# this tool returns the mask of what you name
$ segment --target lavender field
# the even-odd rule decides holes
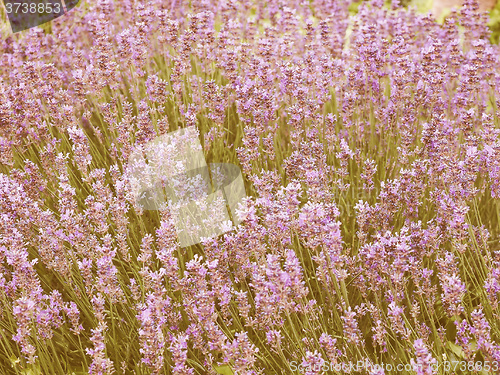
[[[46,375],[119,374],[239,374],[372,374],[499,374],[500,367],[500,47],[490,41],[487,12],[479,12],[477,1],[468,1],[439,24],[430,14],[400,5],[399,1],[301,0],[106,0],[86,1],[52,22],[13,35],[5,30],[0,46],[0,374]],[[144,181],[133,176],[131,161],[160,139],[180,131],[193,136],[206,163],[230,163],[240,172],[243,195],[227,221],[208,214],[205,225],[222,225],[217,233],[185,247],[172,202],[147,210],[134,189]],[[173,148],[153,149],[144,162],[156,157],[179,175],[186,171],[182,160],[172,158]],[[185,198],[197,190],[196,175],[177,186]],[[162,178],[158,191],[166,193],[170,179]],[[220,212],[228,209],[223,200],[218,201]]]

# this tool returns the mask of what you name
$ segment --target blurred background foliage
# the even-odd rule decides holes
[[[489,26],[492,32],[491,39],[492,43],[498,44],[499,43],[500,35],[500,1],[497,1],[495,8],[491,11],[490,15],[490,19]]]
[[[490,19],[489,26],[492,32],[490,40],[493,44],[498,44],[500,39],[500,1],[497,0],[497,3],[495,7],[490,13]],[[406,7],[411,6],[415,6],[419,12],[427,12],[431,10],[433,4],[433,0],[398,0],[401,5]],[[6,13],[3,1],[0,0],[0,36],[3,40],[11,34],[11,30],[7,20]],[[357,9],[363,1],[370,1],[368,0],[360,0],[351,2],[350,10],[352,14],[357,13]],[[41,26],[45,31],[51,33],[51,21]],[[386,4],[389,5],[395,0],[385,0]],[[85,2],[80,2],[79,7]],[[443,19],[439,20],[442,22]]]
[[[490,41],[495,44],[498,44],[500,39],[500,1],[497,0],[495,7],[490,13],[490,20],[488,26],[490,27],[491,33]],[[401,5],[406,7],[411,6],[415,6],[419,12],[425,13],[431,11],[433,4],[433,0],[398,0]],[[357,13],[357,9],[363,1],[370,1],[368,0],[359,0],[351,3],[350,10],[352,14]],[[385,0],[386,5],[390,5],[394,0]],[[439,21],[443,23],[444,17],[440,17]]]

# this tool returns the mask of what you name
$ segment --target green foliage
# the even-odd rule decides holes
[[[226,365],[222,366],[215,366],[215,369],[218,374],[223,375],[234,375],[234,373],[229,365]]]
[[[490,19],[488,25],[490,27],[491,31],[491,35],[490,39],[492,43],[497,44],[499,43],[500,39],[500,2],[497,1],[497,2],[494,8],[491,12],[490,15]]]

